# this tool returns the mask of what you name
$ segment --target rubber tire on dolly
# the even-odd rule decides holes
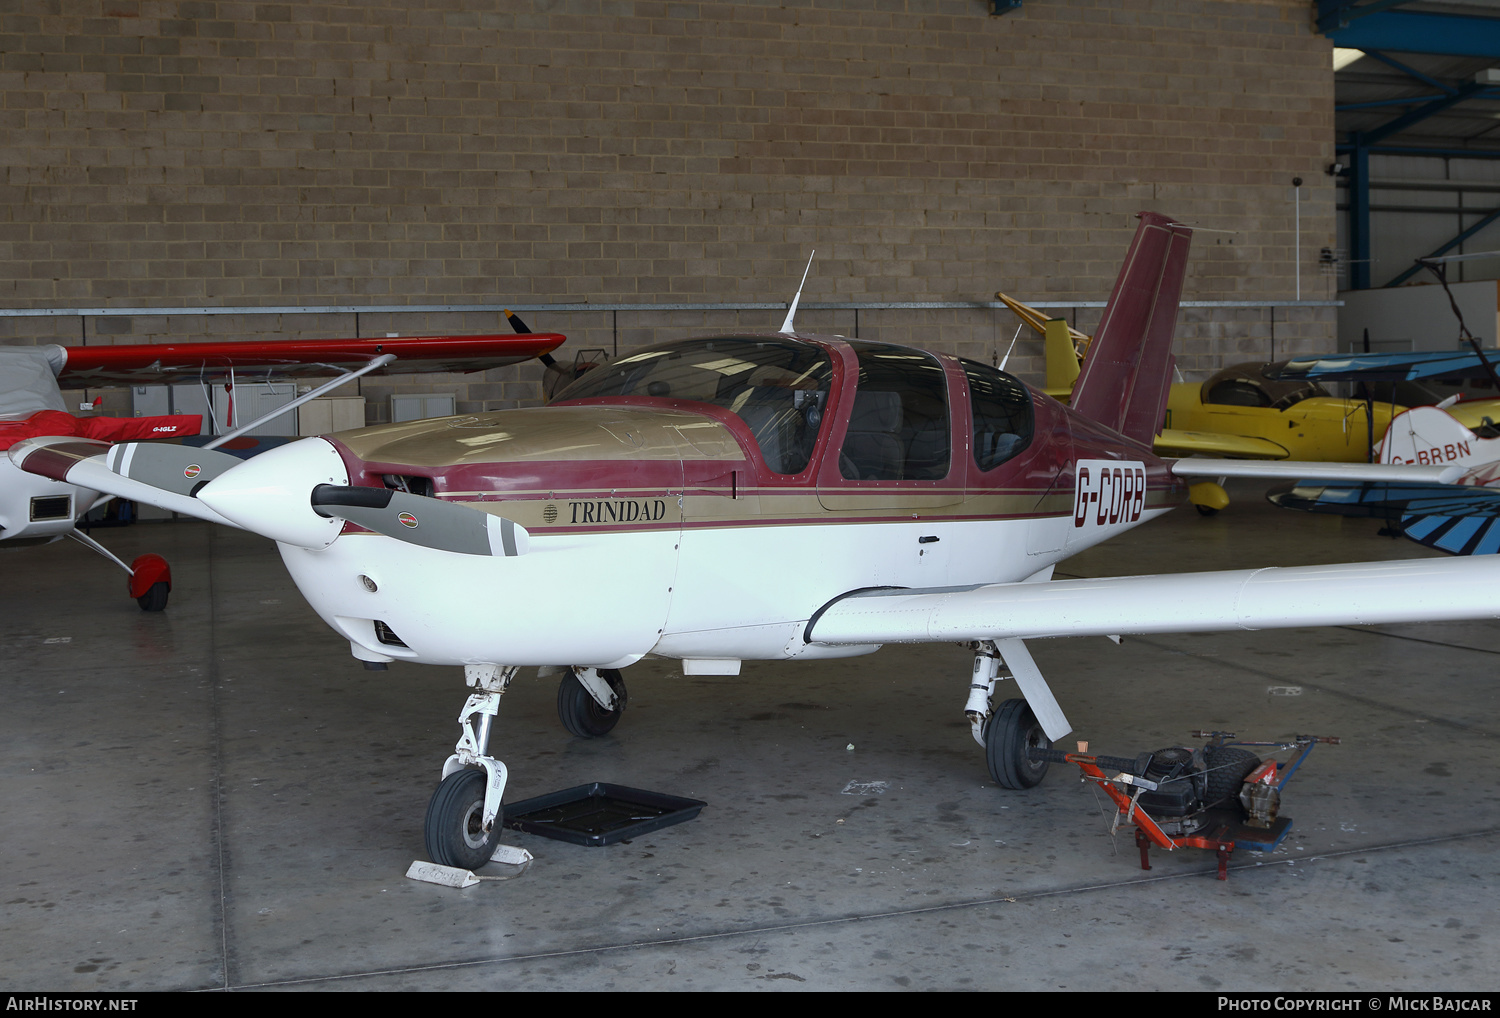
[[[614,669],[600,669],[598,673],[615,693],[617,702],[613,711],[602,708],[578,679],[571,668],[563,674],[559,688],[557,702],[558,715],[565,728],[573,735],[584,738],[600,737],[611,731],[619,721],[627,702],[626,688],[621,673]]]
[[[1236,807],[1240,805],[1238,795],[1245,778],[1261,764],[1261,760],[1253,751],[1237,746],[1210,746],[1205,753],[1205,763],[1209,769],[1204,801],[1205,806],[1227,805]]]
[[[1011,699],[1003,702],[987,723],[985,737],[986,760],[991,777],[1003,788],[1020,790],[1034,787],[1042,781],[1050,765],[1046,762],[1031,761],[1027,756],[1027,749],[1050,749],[1051,743],[1025,699]]]
[[[141,610],[149,612],[156,612],[164,610],[168,601],[169,587],[166,582],[158,581],[149,588],[146,593],[136,599]]]
[[[485,770],[465,769],[451,774],[440,783],[429,803],[424,826],[425,846],[430,859],[438,864],[472,871],[489,862],[498,846],[503,830],[503,808],[488,833],[481,829],[487,780]]]

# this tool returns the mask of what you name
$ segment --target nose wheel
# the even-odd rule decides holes
[[[424,829],[426,849],[430,859],[438,864],[469,870],[475,869],[490,861],[498,846],[503,828],[503,808],[486,830],[484,819],[487,783],[485,771],[464,768],[449,775],[440,784],[429,802]]]

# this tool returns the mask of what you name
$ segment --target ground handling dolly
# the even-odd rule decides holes
[[[1210,740],[1201,750],[1173,747],[1129,758],[1088,755],[1086,742],[1080,742],[1078,753],[1032,748],[1026,752],[1031,761],[1078,764],[1085,780],[1093,780],[1118,807],[1111,826],[1112,835],[1125,822],[1134,823],[1142,870],[1151,870],[1148,853],[1152,843],[1169,851],[1181,847],[1195,847],[1217,852],[1219,880],[1227,880],[1228,859],[1235,848],[1266,852],[1276,849],[1291,828],[1291,818],[1279,815],[1281,792],[1318,742],[1338,744],[1336,737],[1298,735],[1290,742],[1231,742],[1235,733],[1194,731],[1193,736]],[[1268,748],[1270,752],[1297,751],[1288,761],[1264,760],[1248,747]]]

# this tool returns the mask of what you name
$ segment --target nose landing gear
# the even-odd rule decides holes
[[[465,680],[477,690],[469,696],[459,719],[463,731],[453,753],[444,764],[443,779],[429,803],[424,826],[425,845],[432,860],[441,865],[471,870],[489,862],[498,847],[503,827],[502,797],[509,773],[503,763],[488,755],[488,740],[501,697],[519,669],[515,666],[465,665]]]

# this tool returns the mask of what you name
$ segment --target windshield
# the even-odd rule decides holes
[[[820,347],[792,340],[756,338],[721,337],[682,341],[648,349],[593,369],[559,393],[554,402],[588,398],[642,396],[698,401],[718,406],[740,416],[754,436],[767,466],[776,473],[795,474],[807,468],[826,407],[832,372],[830,360]]]

